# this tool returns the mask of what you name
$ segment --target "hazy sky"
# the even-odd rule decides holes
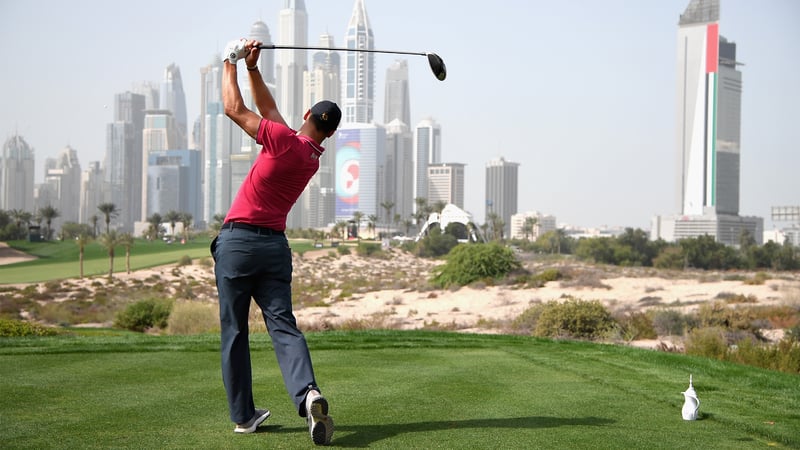
[[[628,226],[648,229],[652,215],[676,213],[675,97],[677,22],[690,0],[513,0],[508,2],[424,0],[364,0],[378,49],[435,52],[442,56],[449,70],[446,82],[436,81],[423,57],[409,56],[412,126],[429,116],[442,125],[443,161],[466,163],[466,205],[478,223],[484,223],[485,163],[498,156],[519,163],[519,211],[536,210],[556,216],[558,222],[581,226]],[[247,36],[256,19],[266,22],[274,43],[278,43],[278,16],[284,0],[177,1],[1,0],[0,5],[0,60],[4,61],[0,89],[0,137],[3,141],[17,132],[36,150],[36,179],[41,181],[45,157],[55,157],[67,144],[77,150],[82,168],[105,156],[105,125],[113,120],[113,97],[139,81],[161,81],[165,68],[173,62],[180,67],[187,100],[188,122],[193,123],[199,113],[199,71],[232,39]],[[767,230],[771,228],[770,207],[800,204],[800,0],[721,0],[720,34],[737,43],[737,59],[743,63],[740,214],[763,216]],[[306,0],[310,46],[326,31],[341,46],[355,0]],[[383,123],[383,76],[396,55],[377,55],[377,84],[376,121]]]

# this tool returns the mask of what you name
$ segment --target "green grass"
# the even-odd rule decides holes
[[[7,265],[0,265],[0,284],[31,283],[80,277],[79,247],[73,242],[50,241],[44,242],[10,241],[8,246],[38,257],[34,260]],[[175,263],[185,256],[197,260],[210,257],[210,237],[198,236],[184,244],[176,243],[168,244],[162,241],[149,241],[138,238],[131,250],[130,262],[131,270],[136,270]],[[95,241],[85,246],[84,255],[84,276],[106,275],[109,269],[109,258],[107,250]],[[115,248],[114,273],[124,272],[126,268],[126,252],[124,246],[119,246]],[[313,248],[313,243],[306,241],[291,241],[293,252],[301,253]]]
[[[336,425],[334,447],[409,448],[626,448],[800,448],[800,377],[676,354],[581,342],[550,341],[524,337],[458,334],[431,332],[373,331],[315,333],[307,335],[319,382],[330,401]],[[256,405],[271,408],[273,415],[255,435],[234,435],[228,417],[219,364],[217,335],[158,337],[99,330],[79,336],[0,339],[0,438],[3,448],[311,448],[305,422],[296,415],[285,390],[266,334],[251,335]],[[680,411],[690,372],[701,403],[699,421],[683,422]]]

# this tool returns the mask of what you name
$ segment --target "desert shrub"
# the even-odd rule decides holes
[[[10,294],[9,293],[0,295],[0,318],[7,319],[22,319],[20,312],[23,310],[31,310],[36,308],[37,303],[23,296]]]
[[[538,303],[526,309],[511,321],[510,328],[515,332],[527,335],[533,334],[540,315],[544,308],[544,304]]]
[[[381,244],[377,243],[366,243],[362,242],[356,247],[356,251],[357,255],[364,257],[370,257],[384,259],[388,259],[389,255],[384,252]]]
[[[658,337],[653,323],[648,315],[643,312],[631,312],[629,313],[621,314],[614,316],[616,323],[615,329],[621,339],[627,342],[639,339],[654,339]]]
[[[798,324],[787,330],[786,329],[786,333],[785,338],[790,341],[800,343],[800,324]]]
[[[556,281],[564,278],[564,274],[560,270],[553,268],[548,268],[538,273],[531,275],[528,279],[527,285],[530,287],[541,287],[545,286],[547,282]]]
[[[723,300],[728,304],[751,303],[757,303],[758,299],[753,295],[736,294],[728,292],[721,292],[717,294],[716,298]]]
[[[351,251],[349,247],[341,245],[338,245],[336,250],[339,255],[347,255],[351,254]]]
[[[570,296],[566,301],[562,302],[551,301],[543,305],[534,330],[534,335],[544,337],[565,337],[583,339],[595,339],[605,336],[611,330],[615,323],[610,313],[599,301],[584,301]]]
[[[661,336],[682,336],[687,328],[687,317],[679,311],[668,309],[661,309],[649,312],[654,329],[657,334]]]
[[[733,330],[739,330],[750,331],[754,333],[758,332],[758,327],[754,323],[756,318],[753,313],[753,308],[734,308],[730,307],[724,302],[717,301],[704,304],[699,307],[697,311],[698,322],[701,327],[720,327]]]
[[[62,333],[55,328],[47,327],[20,320],[0,319],[0,337],[15,337],[38,336],[52,336],[60,334]]]
[[[725,329],[720,327],[707,327],[697,328],[689,332],[685,344],[685,352],[690,355],[702,356],[721,360],[725,358],[728,350],[728,346]]]
[[[653,258],[653,267],[661,269],[668,269],[679,270],[684,268],[685,264],[685,257],[681,248],[676,246],[667,246],[661,250],[657,257]]]
[[[123,310],[118,313],[113,324],[117,327],[134,331],[141,332],[151,328],[165,328],[172,308],[172,302],[165,299],[161,299],[149,298],[130,304]]]
[[[188,255],[183,255],[179,260],[177,263],[178,268],[179,267],[186,266],[191,266],[192,264],[192,258]]]
[[[184,335],[199,334],[219,331],[219,319],[218,308],[215,304],[185,301],[175,303],[167,321],[167,333],[174,335]]]
[[[776,344],[763,344],[752,338],[748,338],[738,341],[736,346],[728,352],[726,359],[736,363],[797,374],[800,374],[800,344],[789,339],[785,338]]]
[[[106,301],[95,302],[90,299],[83,299],[79,300],[70,300],[59,302],[49,302],[38,307],[35,315],[37,319],[50,323],[65,325],[71,325],[85,323],[100,323],[110,321],[113,317],[113,312]]]
[[[758,272],[751,278],[745,279],[743,282],[748,285],[762,285],[770,278],[768,274],[764,272]]]
[[[459,245],[452,249],[448,255],[446,263],[433,268],[433,276],[430,281],[437,286],[445,288],[454,285],[464,286],[476,281],[486,279],[498,279],[508,275],[511,271],[521,268],[521,264],[516,258],[512,250],[495,243],[488,244],[465,244]]]
[[[458,239],[454,236],[448,233],[444,233],[437,227],[433,227],[425,237],[418,241],[414,251],[417,256],[427,258],[433,258],[446,255],[453,250],[458,244]]]

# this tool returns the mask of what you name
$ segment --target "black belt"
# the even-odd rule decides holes
[[[245,223],[239,222],[227,222],[222,225],[221,229],[241,229],[250,231],[256,233],[260,235],[279,235],[283,236],[286,234],[284,232],[264,227],[260,227]]]

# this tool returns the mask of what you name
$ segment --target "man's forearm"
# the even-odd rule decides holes
[[[222,97],[225,114],[235,120],[235,116],[241,113],[245,106],[238,84],[237,76],[237,66],[226,61],[223,65],[222,93]]]
[[[249,78],[252,92],[254,97],[255,105],[261,115],[270,120],[278,122],[283,122],[283,118],[280,116],[275,99],[264,82],[259,70],[257,68],[253,70],[248,69]]]

